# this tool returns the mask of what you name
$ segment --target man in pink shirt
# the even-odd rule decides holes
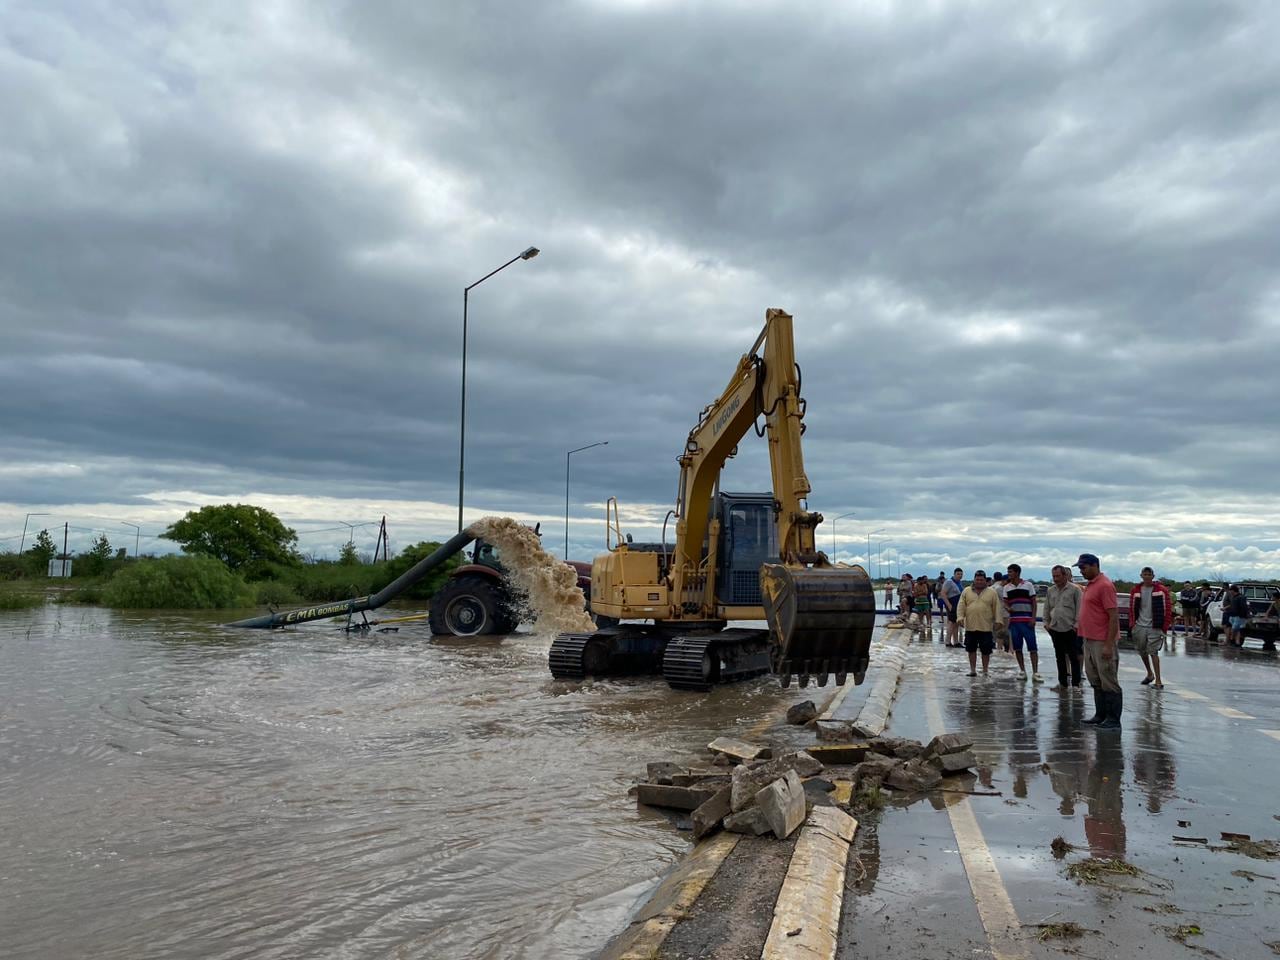
[[[1118,681],[1118,607],[1116,590],[1112,581],[1100,571],[1100,563],[1097,555],[1082,553],[1075,564],[1087,582],[1081,601],[1077,633],[1084,642],[1086,675],[1093,689],[1095,701],[1095,716],[1082,722],[1098,725],[1099,729],[1119,729],[1123,703],[1123,693]]]

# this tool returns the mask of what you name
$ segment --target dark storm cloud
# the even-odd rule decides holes
[[[427,501],[447,507],[456,495],[461,289],[532,242],[545,251],[473,290],[468,364],[468,496],[477,509],[556,517],[563,508],[564,450],[603,438],[611,444],[574,459],[576,515],[591,516],[611,493],[661,522],[685,432],[717,393],[773,304],[793,311],[810,412],[806,449],[816,508],[858,514],[839,553],[852,556],[861,522],[949,556],[1016,516],[1043,543],[1077,528],[1119,542],[1122,532],[1087,527],[1101,511],[1152,526],[1166,510],[1203,518],[1160,530],[1201,562],[1213,536],[1259,541],[1277,535],[1275,515],[1239,518],[1272,484],[1280,441],[1273,373],[1280,355],[1280,200],[1271,183],[1280,139],[1280,17],[1267,5],[861,4],[802,15],[787,5],[595,3],[543,5],[261,4],[192,10],[183,5],[48,3],[19,5],[0,28],[0,108],[11,121],[0,149],[0,317],[5,329],[0,446],[31,470],[0,475],[0,500],[22,504],[142,502],[157,490]],[[739,488],[763,485],[763,452],[746,444],[730,471]]]

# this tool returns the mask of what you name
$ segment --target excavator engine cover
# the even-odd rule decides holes
[[[856,684],[862,684],[869,661],[869,652],[875,619],[874,596],[869,576],[859,565],[846,568],[801,568],[769,563],[761,566],[760,578],[763,603],[774,643],[771,649],[771,666],[785,688],[793,675],[798,675],[800,687],[806,687],[812,675],[822,687],[833,672],[838,684],[844,684],[847,674],[852,672]]]

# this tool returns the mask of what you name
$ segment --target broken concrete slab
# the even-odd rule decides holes
[[[731,814],[724,818],[722,825],[725,831],[732,833],[760,836],[770,831],[770,825],[760,808],[753,806],[739,812]]]
[[[696,809],[712,797],[716,791],[704,788],[672,786],[646,783],[637,785],[637,800],[639,804],[691,811]]]
[[[858,827],[858,820],[838,808],[825,808],[820,810],[815,810],[810,813],[805,824],[806,828],[814,828],[822,830],[848,843],[852,843]]]
[[[761,810],[775,835],[780,839],[785,839],[804,822],[807,811],[804,788],[799,776],[793,770],[789,770],[784,777],[775,780],[756,794],[755,806]]]
[[[876,754],[854,767],[852,778],[856,789],[860,789],[865,785],[882,784],[891,772],[904,762]]]
[[[972,737],[957,733],[946,733],[934,737],[924,749],[924,755],[927,760],[937,756],[963,752],[971,749],[973,745]]]
[[[740,765],[734,769],[732,777],[733,791],[731,805],[735,813],[753,804],[756,794],[766,785],[792,771],[802,776],[811,776],[823,771],[823,764],[805,751],[798,751],[766,762],[754,765]]]
[[[723,820],[730,812],[731,787],[727,785],[719,790],[711,797],[694,810],[692,816],[694,839],[699,839],[718,828]]]
[[[807,803],[812,807],[824,806],[835,806],[833,794],[836,785],[822,778],[811,778],[803,781],[803,787]]]
[[[934,756],[928,762],[939,770],[943,776],[950,776],[967,771],[977,766],[977,759],[971,751],[966,751],[950,753]]]
[[[773,755],[769,747],[727,737],[719,737],[708,744],[708,749],[714,753],[721,754],[739,762],[744,762],[759,759],[768,759]]]
[[[941,773],[931,764],[918,758],[895,766],[885,779],[885,784],[893,789],[905,792],[923,792],[931,789],[941,782]]]
[[[827,719],[817,719],[813,725],[818,741],[835,742],[847,742],[856,739],[851,723],[847,721]]]
[[[923,754],[924,748],[919,742],[904,738],[880,736],[873,738],[869,741],[870,752],[905,760],[913,759]]]
[[[647,763],[646,780],[651,783],[669,785],[673,783],[673,776],[684,773],[687,768],[679,764],[664,761]]]
[[[692,771],[676,774],[671,777],[671,785],[688,787],[700,784],[708,788],[715,789],[727,785],[730,781],[730,773],[721,770],[713,771],[708,770],[704,771]]]
[[[865,759],[869,751],[869,745],[864,742],[847,742],[842,744],[822,745],[808,748],[807,753],[824,765],[850,765],[859,763]]]
[[[794,725],[804,725],[819,717],[815,702],[807,700],[791,706],[786,713],[786,723]]]

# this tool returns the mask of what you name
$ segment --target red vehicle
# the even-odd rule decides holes
[[[520,612],[522,597],[513,594],[505,579],[497,548],[485,541],[478,539],[467,553],[467,561],[452,572],[450,578],[431,600],[428,623],[434,634],[470,636],[513,633],[521,620]],[[574,569],[589,610],[591,585],[591,564],[579,561],[565,561]]]

